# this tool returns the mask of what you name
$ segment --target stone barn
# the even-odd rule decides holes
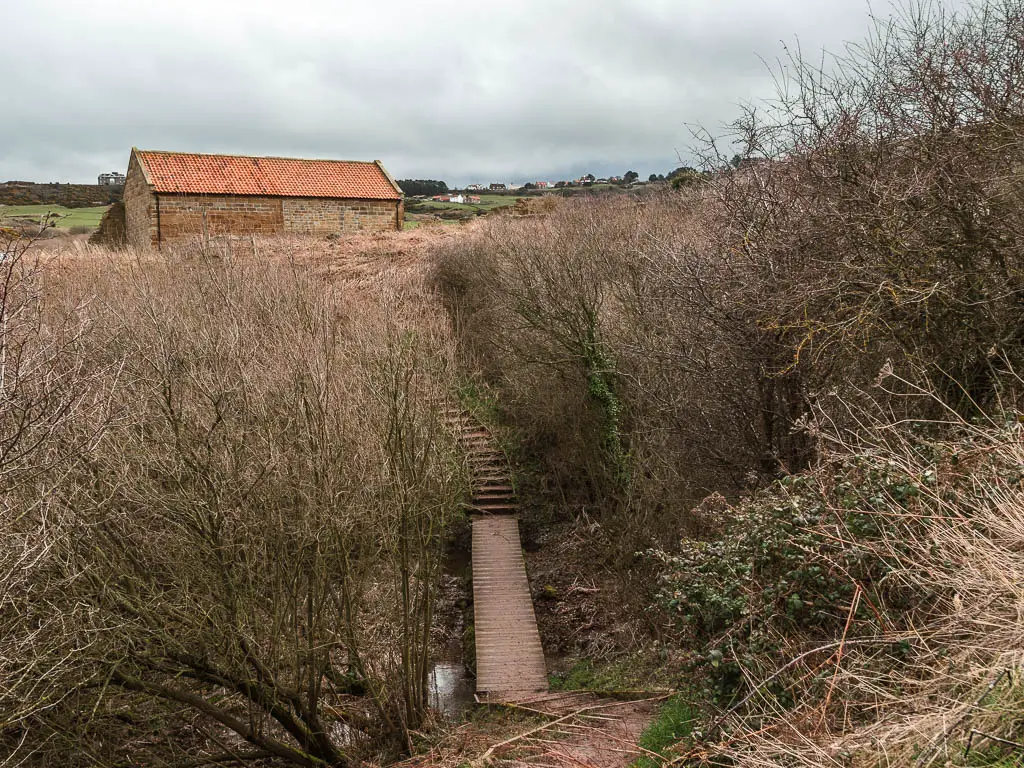
[[[180,238],[224,235],[319,234],[402,229],[404,216],[403,193],[379,161],[369,162],[219,155],[137,150],[132,149],[124,191],[125,230],[128,244],[135,247],[157,247]]]

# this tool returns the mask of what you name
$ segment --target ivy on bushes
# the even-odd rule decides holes
[[[862,632],[869,625],[878,627],[880,605],[890,612],[904,611],[923,596],[901,595],[899,589],[884,582],[891,565],[878,555],[870,543],[883,536],[893,537],[896,522],[885,510],[917,506],[923,487],[936,484],[936,465],[914,475],[868,456],[851,456],[810,473],[786,477],[725,512],[717,522],[723,533],[711,541],[683,540],[677,551],[647,550],[645,556],[655,561],[659,572],[655,598],[687,645],[692,647],[694,663],[710,674],[713,695],[731,697],[742,683],[741,667],[755,668],[773,663],[785,643],[802,636],[837,637],[843,632],[858,585],[868,598],[860,601],[854,619]]]

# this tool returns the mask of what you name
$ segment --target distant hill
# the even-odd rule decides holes
[[[30,205],[49,204],[62,206],[66,208],[75,208],[108,205],[121,200],[123,195],[123,186],[111,186],[68,184],[39,184],[21,181],[11,181],[0,184],[0,205]]]

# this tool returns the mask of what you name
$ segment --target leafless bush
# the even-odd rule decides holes
[[[841,631],[831,638],[785,637],[790,659],[772,674],[750,675],[749,693],[716,723],[712,740],[689,754],[703,753],[711,764],[777,766],[998,764],[997,757],[1020,742],[1024,727],[1020,714],[1024,627],[1020,612],[1024,566],[1022,543],[1024,507],[1019,468],[1024,465],[1024,437],[1019,423],[972,425],[951,413],[944,438],[924,441],[892,423],[893,413],[880,404],[874,415],[861,411],[871,431],[831,435],[835,461],[805,478],[813,489],[797,499],[805,507],[809,496],[827,501],[828,511],[814,535],[840,549],[827,560],[838,570],[845,551],[884,565],[881,579],[856,584]],[[858,476],[874,488],[871,512],[880,534],[868,537],[851,525],[851,514],[866,514],[846,503],[843,490]],[[795,681],[795,703],[787,707],[769,685],[781,676]],[[965,754],[972,747],[982,762],[970,763]],[[808,562],[821,562],[821,552],[807,551]],[[901,477],[899,485],[882,482],[880,478]]]
[[[78,447],[70,470],[39,473],[49,490],[46,550],[13,555],[12,566],[48,554],[58,593],[46,608],[69,630],[62,646],[73,669],[43,690],[42,650],[30,633],[6,637],[1,655],[22,686],[3,701],[4,739],[19,760],[58,765],[149,759],[168,761],[271,760],[298,765],[344,764],[373,750],[400,747],[425,716],[430,630],[441,546],[464,486],[452,439],[440,428],[437,405],[452,391],[447,329],[422,306],[423,294],[414,282],[382,285],[375,296],[312,283],[287,263],[150,259],[107,266],[50,294],[94,297],[76,315],[91,326],[81,343],[83,365],[74,380],[107,397],[107,410],[74,413],[76,431],[103,437]],[[23,583],[10,584],[18,600],[33,601]]]
[[[972,729],[986,751],[1020,748],[1019,685],[1010,681],[1020,668],[1020,431],[1013,411],[1020,408],[1024,331],[1021,237],[1022,97],[1024,90],[1024,9],[1019,2],[981,2],[957,15],[932,2],[905,4],[863,44],[822,65],[794,52],[780,71],[778,101],[751,109],[733,128],[749,160],[736,171],[718,172],[709,180],[708,254],[744,278],[731,286],[728,304],[742,308],[780,351],[768,369],[804,388],[806,416],[791,422],[826,447],[823,463],[796,480],[816,486],[813,498],[794,499],[793,520],[804,519],[807,503],[828,502],[828,522],[810,531],[798,525],[784,542],[791,552],[807,534],[819,542],[806,551],[817,572],[856,588],[843,616],[828,610],[827,633],[798,619],[806,609],[795,594],[795,616],[780,620],[780,605],[766,600],[715,638],[738,650],[722,662],[738,672],[745,695],[729,712],[714,749],[695,748],[714,765],[963,764]],[[872,565],[875,575],[854,585],[839,553]],[[740,521],[778,510],[768,495],[753,499]],[[740,625],[772,630],[746,649],[738,639]],[[728,153],[707,140],[707,167],[721,168]],[[839,490],[839,480],[876,489],[869,495]],[[867,394],[872,368],[886,387]],[[819,615],[833,597],[813,594]],[[783,576],[790,583],[807,574],[796,568]],[[890,485],[878,481],[894,473],[905,479]],[[757,579],[747,590],[775,588]],[[686,596],[686,578],[673,585]]]
[[[604,520],[624,522],[631,533],[620,541],[628,551],[688,524],[687,508],[714,490],[733,492],[745,485],[750,473],[800,470],[810,458],[807,437],[792,430],[809,405],[795,375],[779,376],[789,351],[773,332],[760,329],[754,309],[736,301],[749,275],[718,254],[703,232],[715,203],[696,190],[637,201],[571,201],[544,218],[501,219],[485,223],[477,235],[452,244],[442,257],[436,278],[446,294],[468,366],[498,387],[514,426],[521,430],[526,455],[540,460],[544,475],[563,499],[617,513]]]
[[[17,725],[53,706],[70,694],[81,670],[81,658],[73,649],[88,647],[93,641],[82,632],[80,607],[63,601],[66,591],[80,575],[75,568],[66,568],[60,551],[70,533],[64,511],[54,498],[81,453],[90,449],[101,436],[108,418],[108,392],[101,382],[117,380],[116,361],[111,367],[88,360],[89,321],[82,317],[82,306],[59,304],[47,306],[44,262],[32,247],[36,240],[11,230],[0,230],[0,419],[0,637],[0,734],[9,731],[16,746],[24,735]]]
[[[919,370],[946,399],[966,413],[1015,396],[1002,388],[1016,379],[1004,373],[1019,368],[1024,348],[1021,226],[1024,90],[1024,9],[1017,0],[987,0],[955,15],[936,2],[905,3],[890,20],[879,21],[870,40],[822,63],[794,51],[780,68],[778,100],[749,108],[731,135],[752,161],[737,173],[716,174],[710,187],[722,208],[713,234],[719,246],[759,276],[743,298],[758,310],[760,326],[774,331],[792,351],[791,366],[810,358],[816,368],[891,358],[898,368]],[[706,143],[706,165],[721,167],[724,154],[710,138]]]

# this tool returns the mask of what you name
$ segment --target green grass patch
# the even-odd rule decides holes
[[[492,207],[510,206],[514,205],[518,196],[512,194],[508,195],[488,195],[484,194],[479,196],[481,201],[479,205],[485,208]]]
[[[586,690],[609,695],[647,691],[667,691],[676,689],[680,678],[679,667],[670,663],[664,652],[648,650],[625,655],[612,661],[596,665],[588,659],[577,659],[567,671],[550,675],[549,682],[554,690]]]
[[[549,685],[552,690],[570,691],[577,690],[593,690],[599,680],[604,679],[594,667],[593,663],[586,659],[576,661],[566,673],[554,673],[549,676]]]
[[[638,741],[638,745],[645,750],[661,755],[666,760],[672,757],[673,747],[682,739],[690,735],[696,718],[696,713],[691,704],[681,696],[676,696],[666,701],[659,712],[657,719],[646,728]],[[633,768],[657,768],[665,762],[645,754],[633,763]]]
[[[500,420],[500,415],[497,398],[493,391],[473,379],[465,379],[460,382],[457,394],[462,408],[470,413],[479,421],[488,426],[496,426]]]
[[[968,756],[964,765],[974,768],[1019,768],[1024,762],[1024,755],[1019,753],[1015,756],[1009,755],[1005,751],[990,748],[983,751],[973,750]]]
[[[67,208],[55,205],[20,205],[10,206],[0,205],[0,220],[18,219],[24,222],[32,218],[32,223],[40,223],[43,217],[49,214],[54,214],[53,227],[64,229],[74,227],[87,227],[94,229],[98,227],[101,218],[110,206],[100,206],[80,208]]]
[[[581,690],[608,693],[639,690],[645,687],[646,679],[638,674],[638,667],[633,658],[596,667],[589,659],[578,659],[567,672],[549,675],[549,683],[552,689],[568,691]]]

